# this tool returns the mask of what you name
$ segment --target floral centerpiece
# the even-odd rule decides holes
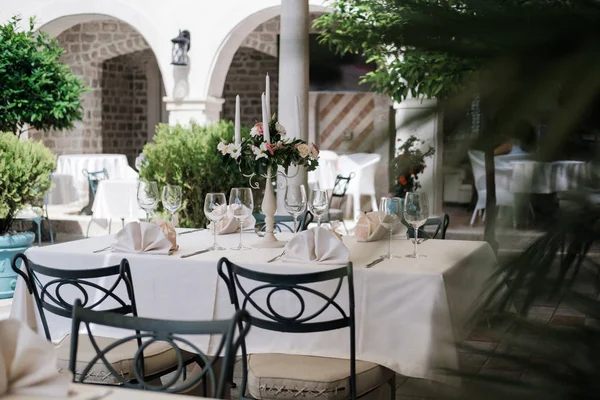
[[[285,127],[277,121],[274,115],[269,122],[270,140],[266,142],[262,122],[257,122],[250,131],[250,137],[244,138],[238,143],[231,143],[219,142],[218,149],[222,155],[232,159],[239,167],[240,171],[249,176],[266,175],[268,170],[280,166],[284,168],[286,175],[291,165],[304,166],[309,172],[317,168],[319,152],[315,144],[309,144],[300,139],[287,137]]]
[[[397,155],[391,162],[391,169],[394,180],[394,185],[393,189],[395,197],[404,198],[407,192],[414,192],[421,188],[419,177],[426,167],[425,158],[430,157],[434,154],[434,149],[431,147],[423,153],[419,146],[425,143],[414,136],[411,136],[398,148]],[[402,140],[398,139],[399,143]]]

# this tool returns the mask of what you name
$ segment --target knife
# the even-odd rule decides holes
[[[381,257],[377,259],[368,264],[367,264],[366,268],[370,268],[377,264],[381,262],[386,258],[383,257]]]
[[[180,258],[186,258],[200,254],[205,253],[210,251],[210,249],[204,249],[195,252],[181,255]]]

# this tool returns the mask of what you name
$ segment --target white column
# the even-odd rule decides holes
[[[434,216],[442,214],[443,182],[442,160],[443,152],[443,140],[442,123],[443,119],[440,113],[433,114],[429,119],[420,121],[404,126],[406,122],[426,109],[436,107],[437,100],[422,100],[410,98],[400,103],[394,103],[395,114],[396,138],[404,141],[412,135],[426,142],[423,147],[427,148],[430,146],[434,148],[435,152],[433,156],[425,160],[427,167],[420,177],[420,181],[422,186],[421,190],[428,194],[429,200],[430,215]]]
[[[184,125],[188,125],[192,120],[202,125],[207,125],[219,121],[222,106],[225,100],[221,98],[214,98],[210,97],[203,99],[186,98],[182,99],[175,99],[166,97],[162,99],[164,100],[169,117],[168,116],[169,125],[174,125],[179,124]]]
[[[308,141],[308,123],[309,53],[308,45],[310,20],[308,0],[282,0],[280,30],[278,104],[278,120],[286,127],[288,135]],[[284,201],[284,190],[278,190],[277,195],[278,214],[285,214]],[[296,177],[289,181],[294,184],[307,184],[307,171],[300,171]],[[296,96],[299,100],[300,116],[300,132],[297,132],[295,117],[296,113]],[[283,185],[282,179],[278,178],[279,187]],[[290,173],[295,173],[292,167]]]

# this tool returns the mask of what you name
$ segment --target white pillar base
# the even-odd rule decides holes
[[[192,98],[177,99],[167,97],[163,98],[169,117],[169,125],[188,125],[192,120],[201,125],[207,125],[219,121],[224,99],[209,97],[204,99]]]

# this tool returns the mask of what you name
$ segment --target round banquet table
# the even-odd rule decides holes
[[[92,214],[94,219],[141,219],[145,218],[145,212],[138,206],[137,199],[137,180],[128,180],[111,179],[101,181],[100,180],[92,208]]]
[[[84,169],[90,172],[100,171],[106,169],[110,179],[136,179],[138,175],[136,171],[131,168],[128,163],[127,158],[124,154],[71,154],[67,155],[59,155],[57,159],[57,167],[55,173],[62,175],[70,175],[73,179],[72,183],[76,192],[75,201],[84,201],[88,199],[88,184],[87,178],[83,173]],[[67,192],[72,189],[56,188],[60,192]]]

